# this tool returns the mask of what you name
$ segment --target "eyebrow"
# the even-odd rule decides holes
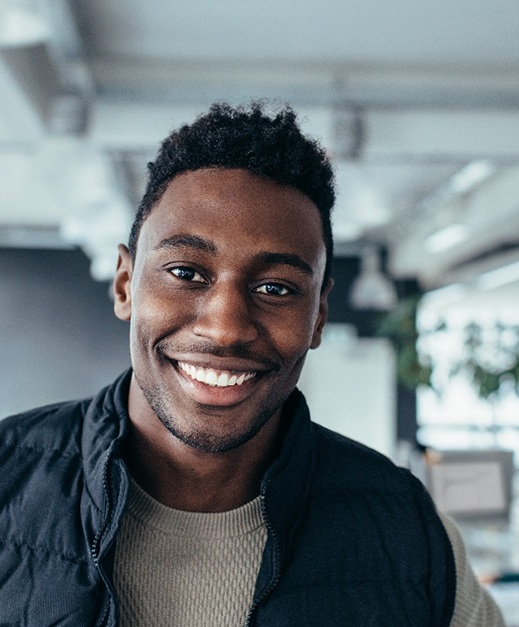
[[[305,274],[312,275],[314,274],[312,267],[297,255],[289,253],[281,253],[265,252],[259,254],[257,257],[258,261],[266,265],[287,265],[303,271]]]
[[[160,241],[154,249],[158,250],[180,248],[194,248],[201,251],[211,253],[217,253],[217,246],[211,240],[207,240],[198,236],[186,234],[177,234]],[[263,265],[286,265],[299,270],[308,275],[312,276],[314,272],[311,266],[296,254],[288,253],[262,252],[255,256],[255,261]]]
[[[161,240],[154,249],[157,250],[177,248],[181,247],[194,248],[205,252],[216,253],[216,247],[213,242],[194,235],[178,234]]]

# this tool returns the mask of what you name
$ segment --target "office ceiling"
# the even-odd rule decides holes
[[[238,103],[261,97],[289,103],[302,115],[304,130],[320,138],[337,164],[338,197],[334,225],[339,254],[355,252],[370,243],[386,246],[389,253],[389,269],[396,278],[418,278],[427,290],[459,282],[476,285],[487,272],[519,260],[519,6],[515,0],[364,1],[324,0],[320,3],[303,0],[146,1],[128,0],[0,0],[0,172],[0,245],[54,246],[81,245],[93,260],[93,275],[105,279],[113,270],[115,244],[124,237],[145,181],[145,162],[155,154],[159,142],[172,127],[189,120],[216,99]],[[1,27],[17,8],[40,16],[39,27],[18,36]]]

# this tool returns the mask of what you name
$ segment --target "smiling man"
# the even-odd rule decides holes
[[[296,385],[308,348],[317,346],[325,319],[327,286],[323,288],[326,255],[319,214],[311,200],[298,190],[255,175],[243,169],[204,168],[175,176],[143,225],[134,254],[120,246],[120,262],[115,283],[117,316],[130,321],[133,374],[129,400],[130,416],[135,416],[141,429],[153,427],[161,438],[165,426],[175,437],[168,441],[181,457],[208,453],[228,453],[217,457],[219,464],[227,458],[233,467],[245,455],[266,459],[278,431],[282,405]],[[171,500],[178,499],[178,488],[172,488]],[[223,492],[212,498],[228,500]],[[148,432],[142,442],[149,442]]]
[[[318,348],[326,316],[333,253],[330,214],[334,199],[332,170],[323,149],[300,133],[294,113],[288,108],[270,117],[258,103],[245,110],[217,104],[192,124],[170,134],[150,168],[149,184],[133,225],[128,247],[121,245],[114,284],[115,314],[129,323],[132,368],[94,399],[42,408],[5,420],[0,426],[0,625],[243,627],[324,626],[502,626],[498,610],[471,573],[456,527],[439,515],[418,480],[377,453],[311,422],[304,398],[295,388],[308,350]]]

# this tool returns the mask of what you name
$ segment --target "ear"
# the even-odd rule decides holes
[[[326,286],[323,290],[320,297],[319,310],[315,325],[310,348],[313,349],[317,348],[321,344],[322,333],[328,317],[328,296],[333,287],[333,279],[330,278]]]
[[[116,272],[113,283],[114,303],[114,310],[117,317],[124,321],[129,321],[131,317],[131,282],[133,267],[132,259],[128,248],[121,243],[118,247],[119,254]]]

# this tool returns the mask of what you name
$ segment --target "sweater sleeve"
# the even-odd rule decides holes
[[[444,526],[452,546],[455,560],[457,586],[454,612],[450,627],[506,627],[500,612],[492,597],[479,582],[469,563],[464,543],[458,528],[450,518],[440,513],[440,517]]]

